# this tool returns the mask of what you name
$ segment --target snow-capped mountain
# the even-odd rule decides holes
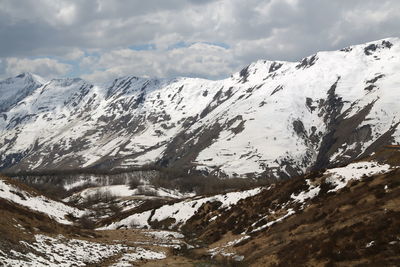
[[[11,107],[26,97],[36,89],[42,86],[45,81],[38,76],[28,73],[23,73],[13,78],[9,78],[0,82],[0,112],[4,112],[8,111]]]
[[[46,81],[34,75],[25,74],[0,82],[0,170],[6,171],[93,168],[115,169],[136,167],[153,164],[232,176],[253,174],[280,177],[297,175],[309,170],[345,163],[372,153],[386,144],[400,142],[400,38],[390,38],[365,44],[348,47],[339,51],[321,52],[297,62],[269,61],[257,61],[227,79],[216,81],[191,78],[181,78],[169,80],[145,79],[132,76],[123,77],[102,85],[95,85],[80,79],[57,79]]]

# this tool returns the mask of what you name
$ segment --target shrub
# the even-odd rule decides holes
[[[239,178],[221,178],[214,176],[191,175],[172,169],[168,169],[166,170],[161,170],[160,175],[151,179],[150,183],[156,187],[160,187],[178,190],[182,192],[194,192],[197,194],[212,194],[235,190],[243,190],[259,186],[267,185],[273,182],[271,179]]]
[[[117,197],[113,195],[108,191],[105,191],[97,190],[96,193],[87,197],[86,202],[88,204],[95,204],[101,202],[109,202],[115,200]]]
[[[94,221],[90,219],[89,215],[85,215],[81,217],[80,217],[78,221],[79,224],[82,228],[87,229],[94,229],[95,227],[95,223]]]
[[[137,188],[137,194],[141,195],[152,196],[158,196],[157,191],[153,190],[149,188],[149,189],[145,187],[141,186]]]
[[[49,184],[28,183],[27,185],[37,190],[45,195],[49,196],[51,198],[59,200],[64,198],[68,196],[68,192],[65,190],[63,186],[59,186],[55,185],[49,183]]]
[[[129,187],[130,189],[134,189],[138,188],[139,185],[141,185],[141,182],[139,178],[135,177],[134,177],[130,179],[129,183]]]

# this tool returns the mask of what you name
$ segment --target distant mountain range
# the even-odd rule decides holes
[[[101,85],[92,84],[79,78],[46,80],[34,74],[24,73],[0,82],[0,171],[6,172],[56,170],[91,168],[108,170],[125,169],[147,166],[161,166],[228,176],[265,176],[281,178],[299,175],[309,171],[348,163],[356,159],[370,155],[383,146],[400,142],[400,38],[389,38],[377,41],[345,48],[339,51],[320,52],[296,62],[270,61],[261,60],[253,63],[227,79],[216,81],[192,78],[162,79],[147,79],[130,76],[122,77]]]

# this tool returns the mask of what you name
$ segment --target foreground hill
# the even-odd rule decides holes
[[[269,186],[215,195],[197,196],[180,199],[165,198],[163,202],[156,198],[146,204],[143,198],[126,199],[127,193],[108,201],[125,205],[123,212],[103,213],[101,217],[90,216],[98,230],[85,229],[90,225],[84,221],[95,211],[96,203],[90,205],[83,211],[47,197],[28,187],[5,178],[0,181],[0,264],[12,266],[48,265],[67,266],[128,266],[132,265],[147,266],[343,266],[395,266],[399,263],[400,233],[398,225],[400,218],[400,151],[392,149],[384,149],[377,152],[374,156],[339,167],[310,173],[304,176],[278,182]],[[80,193],[73,193],[72,198],[78,203],[94,189],[85,189]]]
[[[227,259],[233,262],[240,261],[245,266],[397,266],[400,259],[398,253],[400,246],[398,222],[400,218],[399,180],[400,174],[399,169],[393,169],[386,172],[369,172],[365,169],[374,169],[370,164],[356,163],[348,166],[305,177],[306,179],[296,179],[285,182],[256,196],[245,200],[230,210],[221,214],[212,212],[207,206],[183,228],[185,233],[191,233],[193,238],[206,243],[207,247],[192,252],[196,255],[211,254],[214,258]],[[206,218],[213,218],[217,216],[213,222],[209,223]],[[346,176],[355,178],[347,183]]]
[[[208,255],[217,262],[228,263],[234,266],[389,266],[395,266],[399,262],[400,232],[397,224],[400,219],[400,170],[398,166],[400,151],[382,150],[372,159],[352,163],[346,166],[310,173],[305,176],[283,181],[265,188],[206,197],[199,197],[170,204],[143,212],[135,213],[106,225],[100,229],[150,228],[159,229],[172,229],[182,232],[194,248],[187,253],[193,258],[198,259]]]
[[[321,52],[297,62],[257,61],[225,80],[215,81],[187,78],[164,80],[139,78],[131,76],[123,77],[102,85],[91,84],[81,79],[55,79],[47,81],[28,73],[0,82],[0,90],[5,97],[0,101],[0,169],[4,172],[55,170],[90,168],[109,170],[148,166],[161,166],[231,176],[259,175],[278,178],[299,175],[309,171],[347,163],[369,155],[385,145],[400,142],[399,119],[399,101],[400,39],[392,38],[349,47],[339,51]]]
[[[135,262],[142,265],[151,260],[160,260],[170,256],[172,249],[187,246],[182,240],[182,235],[174,232],[166,231],[141,230],[121,231],[95,231],[85,228],[81,217],[92,212],[90,209],[83,211],[47,197],[27,186],[4,177],[0,177],[0,266],[7,266],[125,266],[130,262]]]

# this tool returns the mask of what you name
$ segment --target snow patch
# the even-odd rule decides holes
[[[75,239],[67,239],[61,235],[54,237],[56,238],[43,235],[35,235],[35,241],[30,243],[19,241],[28,248],[36,252],[22,253],[14,251],[10,252],[14,255],[5,256],[0,255],[0,262],[6,266],[59,266],[63,267],[72,266],[85,266],[88,264],[94,264],[98,263],[102,260],[121,252],[126,251],[127,247],[123,245],[108,245]]]
[[[324,174],[329,177],[325,181],[329,183],[335,187],[327,192],[334,192],[339,190],[347,185],[349,181],[354,180],[361,180],[365,176],[371,176],[379,174],[387,173],[391,170],[391,166],[387,164],[380,164],[376,162],[355,162],[357,163],[352,163],[344,167],[336,168],[327,170]]]
[[[0,179],[0,197],[9,201],[26,207],[32,210],[40,212],[46,214],[60,223],[67,224],[71,224],[73,223],[66,219],[66,215],[71,215],[75,217],[80,217],[86,212],[70,206],[69,206],[57,201],[55,201],[40,195],[35,196],[12,185],[7,183],[4,179]]]
[[[237,204],[241,200],[255,195],[261,192],[262,188],[257,188],[239,192],[232,192],[208,197],[189,199],[169,205],[165,205],[153,211],[145,211],[145,212],[132,215],[118,222],[116,222],[102,228],[102,230],[111,229],[117,229],[120,227],[137,227],[135,228],[143,227],[150,228],[148,221],[151,215],[151,221],[162,221],[166,219],[173,219],[174,221],[169,228],[172,229],[183,224],[192,217],[193,217],[202,205],[208,202],[221,202],[222,204],[218,209],[228,209],[232,206]]]

